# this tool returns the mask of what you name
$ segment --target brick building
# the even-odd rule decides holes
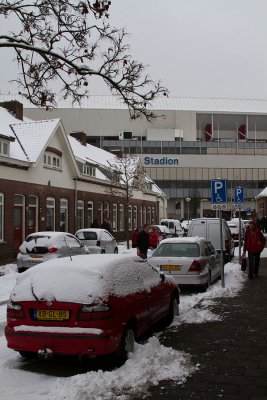
[[[158,223],[159,219],[166,216],[167,202],[166,196],[152,180],[148,177],[140,166],[140,160],[135,156],[135,165],[137,177],[137,182],[143,181],[143,186],[135,186],[130,200],[127,204],[123,195],[125,189],[120,180],[114,182],[114,175],[120,176],[121,172],[113,169],[111,165],[116,165],[117,156],[104,150],[87,144],[83,132],[73,133],[73,136],[66,135],[61,119],[40,120],[42,121],[23,120],[23,105],[15,101],[1,103],[0,112],[0,263],[4,263],[8,260],[14,259],[18,251],[18,247],[27,235],[34,231],[51,230],[59,230],[74,233],[78,228],[89,227],[94,219],[98,219],[100,224],[106,219],[110,220],[113,228],[114,236],[119,240],[123,240],[125,236],[124,220],[127,206],[128,227],[130,231],[143,223]],[[118,186],[122,196],[114,195],[110,189]]]

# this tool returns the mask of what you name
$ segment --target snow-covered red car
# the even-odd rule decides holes
[[[92,357],[114,353],[119,360],[125,360],[128,353],[133,351],[135,341],[161,319],[167,317],[171,320],[179,311],[179,289],[173,278],[167,277],[139,257],[126,254],[101,254],[76,256],[72,258],[60,258],[45,262],[19,275],[7,306],[7,324],[5,328],[5,333],[8,347],[17,351],[23,356],[27,358],[39,355],[40,358],[50,358],[57,355],[87,357]]]

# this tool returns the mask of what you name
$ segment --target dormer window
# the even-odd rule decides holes
[[[86,164],[83,164],[83,175],[91,176],[95,177],[96,175],[96,170],[95,166],[90,165]]]
[[[0,140],[0,155],[3,156],[8,156],[9,154],[9,144],[8,142],[1,139]]]
[[[60,170],[61,168],[61,156],[58,155],[54,153],[50,152],[45,152],[44,155],[44,166],[49,168],[56,169]]]

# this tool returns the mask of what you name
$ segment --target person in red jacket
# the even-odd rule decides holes
[[[265,246],[266,240],[261,230],[257,224],[253,219],[249,224],[247,230],[245,234],[243,249],[243,256],[245,256],[247,250],[248,254],[249,274],[249,278],[253,280],[253,276],[258,276],[259,270],[260,259],[260,255],[263,250]]]

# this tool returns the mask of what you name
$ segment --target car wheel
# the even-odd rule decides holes
[[[114,254],[118,254],[118,249],[117,246],[114,250]]]
[[[202,292],[206,292],[206,290],[210,287],[211,283],[211,271],[209,271],[208,276],[207,282],[202,286]]]
[[[129,353],[134,351],[135,337],[135,333],[132,325],[127,325],[123,335],[117,351],[116,358],[119,363],[123,363],[127,360],[128,356]]]
[[[101,250],[101,254],[105,254],[105,250]]]
[[[168,316],[167,317],[167,323],[169,324],[173,322],[174,318],[174,317],[179,315],[179,301],[176,293],[172,299]]]

